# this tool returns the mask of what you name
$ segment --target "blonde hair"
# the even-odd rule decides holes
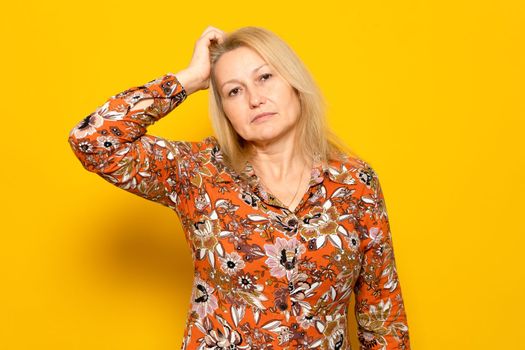
[[[318,161],[325,162],[334,158],[339,159],[344,158],[344,149],[347,153],[354,154],[352,150],[341,141],[327,126],[325,115],[325,101],[313,78],[303,63],[294,52],[280,37],[263,28],[250,26],[241,28],[229,34],[222,43],[211,43],[210,48],[211,74],[210,79],[209,105],[211,122],[224,158],[236,171],[242,170],[246,160],[250,158],[252,149],[248,147],[246,142],[235,130],[223,110],[221,98],[214,75],[215,64],[223,54],[239,47],[246,47],[255,51],[287,81],[297,93],[301,108],[301,115],[298,119],[296,145],[305,156],[311,157]]]

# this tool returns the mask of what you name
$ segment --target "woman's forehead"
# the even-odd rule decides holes
[[[216,78],[220,83],[225,82],[230,79],[239,79],[239,78],[255,74],[259,69],[270,65],[258,53],[251,49],[246,47],[240,47],[223,54],[215,64],[215,72]]]

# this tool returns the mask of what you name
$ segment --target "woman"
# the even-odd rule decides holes
[[[131,88],[114,96],[78,124],[70,133],[69,142],[84,167],[123,189],[172,208],[179,216],[195,262],[195,275],[191,302],[182,349],[350,349],[347,327],[347,309],[353,290],[356,298],[355,310],[361,347],[368,349],[410,349],[408,327],[394,257],[390,229],[384,200],[377,175],[365,161],[346,153],[336,143],[325,125],[321,97],[311,77],[293,51],[276,35],[262,28],[245,27],[227,35],[217,28],[208,27],[197,42],[190,65],[176,74],[169,73],[142,86]],[[168,114],[191,94],[209,87],[212,121],[216,135],[198,142],[172,141],[146,134],[146,128]]]

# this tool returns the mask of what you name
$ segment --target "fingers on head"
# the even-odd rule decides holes
[[[208,26],[203,33],[202,38],[205,39],[210,40],[214,39],[218,41],[218,42],[222,42],[224,40],[225,34],[222,30],[221,30],[212,26]]]

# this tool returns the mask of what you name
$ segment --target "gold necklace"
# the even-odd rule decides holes
[[[296,197],[298,193],[299,188],[302,181],[304,171],[306,167],[306,161],[303,166],[302,172],[301,172],[299,181],[294,195],[292,199],[287,205],[285,204],[288,209],[291,203],[292,204]],[[270,189],[262,179],[262,178],[258,176],[265,188],[267,188],[269,191]]]

